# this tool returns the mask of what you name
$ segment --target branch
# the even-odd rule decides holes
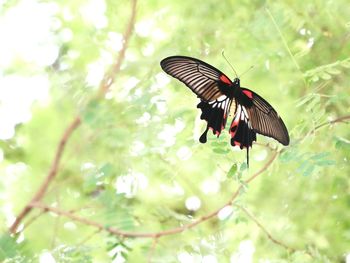
[[[163,236],[171,235],[183,232],[189,229],[193,228],[197,225],[202,223],[218,215],[219,212],[225,207],[231,205],[242,189],[243,189],[244,185],[240,185],[225,204],[221,206],[217,209],[210,213],[201,217],[193,222],[183,226],[163,231],[155,232],[130,232],[121,230],[117,228],[111,227],[107,227],[100,223],[78,216],[70,212],[63,210],[59,208],[46,205],[40,202],[32,203],[32,207],[35,207],[41,209],[46,212],[49,211],[54,213],[58,215],[64,216],[80,223],[98,228],[100,230],[105,230],[111,234],[123,237],[140,238],[150,238],[157,239]],[[248,179],[244,182],[247,184],[249,183],[266,170],[273,162],[276,158],[279,153],[277,151],[264,166],[258,171]]]
[[[343,123],[344,122],[346,123],[347,120],[350,120],[350,115],[344,115],[346,116],[342,116],[330,121],[325,122],[317,126],[313,129],[305,134],[304,136],[299,139],[295,141],[295,144],[303,140],[310,135],[314,133],[319,129],[328,125],[339,123]]]
[[[121,51],[119,52],[114,64],[112,66],[107,74],[106,74],[101,82],[99,90],[99,95],[103,95],[107,93],[111,85],[113,84],[115,77],[120,70],[122,63],[124,59],[127,47],[134,27],[136,16],[136,8],[137,0],[132,0],[132,8],[130,18],[127,26],[125,31],[123,35],[123,43]]]
[[[343,116],[327,122],[321,124],[315,127],[313,131],[314,133],[314,131],[319,129],[320,128],[324,127],[324,126],[336,123],[343,122],[346,120],[349,120],[350,119],[350,115],[345,115],[347,116]]]
[[[279,154],[279,153],[281,153],[276,151],[268,162],[257,172],[245,181],[246,184],[250,183],[253,180],[259,175],[262,173],[269,167]]]
[[[81,123],[81,119],[79,115],[77,115],[66,129],[63,135],[60,140],[55,154],[54,159],[51,164],[49,171],[46,177],[32,199],[25,206],[16,218],[9,230],[12,234],[16,233],[18,227],[23,220],[31,211],[33,207],[32,203],[37,203],[41,201],[47,191],[49,186],[55,178],[57,174],[59,165],[61,159],[67,142],[73,133],[75,129],[77,129]],[[100,85],[99,94],[102,95],[106,93],[114,81],[114,76],[120,71],[120,67],[124,58],[125,54],[135,21],[136,13],[136,6],[137,0],[132,0],[132,9],[130,18],[126,29],[124,35],[124,39],[123,46],[116,60],[109,73],[106,73],[104,78]]]
[[[16,218],[16,219],[10,228],[10,233],[15,233],[19,225],[26,215],[33,209],[31,204],[37,202],[41,200],[45,194],[50,184],[53,180],[57,174],[58,170],[59,163],[61,159],[64,150],[67,142],[76,128],[80,125],[81,121],[80,117],[78,115],[71,123],[67,128],[61,138],[56,151],[54,159],[52,163],[49,171],[45,179],[30,202],[28,202]]]

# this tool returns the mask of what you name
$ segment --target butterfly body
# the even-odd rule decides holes
[[[200,118],[207,122],[207,126],[204,132],[198,140],[202,143],[206,143],[208,130],[212,130],[213,134],[218,137],[225,128],[228,116],[232,110],[234,115],[230,127],[229,132],[231,136],[231,145],[247,149],[247,164],[249,161],[249,147],[252,147],[253,141],[256,141],[256,133],[271,137],[275,139],[284,145],[289,145],[289,136],[285,125],[277,113],[270,104],[257,94],[246,88],[241,87],[239,78],[236,78],[232,81],[223,73],[214,67],[198,59],[184,56],[173,56],[161,60],[161,67],[165,72],[181,81],[193,91],[201,100],[197,106],[202,112]]]

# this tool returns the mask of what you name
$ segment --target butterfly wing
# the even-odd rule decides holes
[[[162,68],[165,72],[181,81],[193,91],[202,101],[196,106],[202,110],[201,119],[207,120],[207,127],[206,129],[200,138],[200,142],[205,143],[207,140],[206,136],[209,129],[211,129],[215,135],[219,136],[221,132],[225,127],[229,110],[230,110],[232,99],[223,93],[223,89],[228,88],[232,83],[228,77],[216,68],[200,60],[194,58],[182,56],[174,56],[163,59],[160,64]]]
[[[233,146],[239,146],[241,149],[246,148],[247,150],[247,165],[249,168],[249,147],[253,147],[252,146],[253,141],[256,141],[256,133],[253,128],[250,121],[248,112],[246,107],[236,101],[235,114],[230,126],[231,144]]]
[[[283,121],[278,114],[269,103],[260,96],[252,91],[246,88],[242,88],[242,92],[249,98],[252,100],[252,106],[246,108],[246,113],[247,111],[249,121],[254,131],[258,133],[275,139],[284,145],[288,145],[290,140],[288,132],[286,127]]]
[[[222,90],[222,86],[228,86],[232,84],[231,80],[224,74],[220,71],[212,66],[200,60],[194,58],[182,56],[173,56],[163,59],[160,64],[163,70],[170,75],[184,83],[187,86],[200,98],[205,101],[212,101],[218,98],[223,95]]]
[[[207,139],[207,133],[210,128],[214,135],[218,137],[223,129],[225,128],[227,120],[228,113],[230,109],[232,101],[227,96],[223,96],[215,100],[216,101],[207,102],[203,100],[196,106],[202,110],[201,119],[207,120],[207,128],[201,136],[199,140],[202,143],[206,143]]]
[[[238,146],[242,149],[243,148],[247,148],[252,147],[253,140],[254,141],[256,141],[256,133],[252,127],[246,107],[238,103],[235,110],[235,114],[230,126],[231,144],[233,146]]]
[[[235,114],[230,127],[231,143],[232,146],[238,146],[241,148],[247,148],[247,164],[249,167],[249,147],[252,147],[253,140],[256,141],[256,133],[258,133],[275,139],[284,145],[289,145],[289,135],[286,126],[280,117],[270,104],[260,96],[249,89],[241,88],[244,98],[244,100],[250,102],[243,105],[236,99],[237,106],[235,110]]]

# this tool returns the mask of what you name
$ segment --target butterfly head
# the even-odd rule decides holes
[[[233,85],[236,86],[240,87],[240,79],[239,78],[235,78],[233,82]]]

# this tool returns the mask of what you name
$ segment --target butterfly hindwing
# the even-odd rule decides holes
[[[214,135],[219,136],[221,132],[225,127],[227,120],[228,113],[231,105],[232,100],[224,95],[223,95],[214,101],[207,102],[203,100],[197,105],[197,108],[200,108],[202,112],[200,118],[207,121],[207,128],[199,139],[201,143],[206,143],[207,139],[206,136],[209,129],[211,129]]]
[[[232,146],[238,146],[242,149],[243,148],[247,148],[252,147],[253,140],[254,141],[256,141],[256,133],[253,129],[251,125],[247,111],[245,107],[240,104],[237,104],[237,108],[236,109],[235,114],[230,127],[231,143]]]
[[[236,105],[235,114],[230,126],[231,144],[233,146],[239,146],[241,149],[246,148],[247,152],[247,165],[249,168],[249,147],[253,147],[252,146],[253,141],[256,141],[256,133],[252,127],[249,118],[248,113],[245,106],[242,105],[238,103]]]

